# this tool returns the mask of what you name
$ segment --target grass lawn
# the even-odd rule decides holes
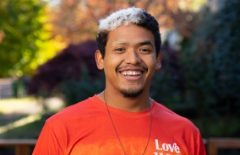
[[[40,119],[37,120],[26,124],[21,126],[15,127],[8,130],[7,131],[0,134],[0,138],[7,139],[37,139],[40,132],[44,124],[46,119],[54,113],[50,114],[42,114],[40,118]]]
[[[0,138],[37,138],[44,124],[45,120],[53,114],[62,109],[63,105],[63,101],[55,98],[53,98],[45,100],[38,100],[34,98],[30,97],[26,97],[28,98],[13,99],[15,98],[8,99],[4,99],[0,100]]]

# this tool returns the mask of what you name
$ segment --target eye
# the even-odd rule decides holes
[[[115,51],[122,52],[126,51],[125,50],[124,48],[116,48]]]
[[[141,48],[140,51],[146,53],[152,52],[151,51],[151,50],[147,48]]]

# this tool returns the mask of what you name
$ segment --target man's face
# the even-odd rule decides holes
[[[104,69],[106,77],[106,88],[110,91],[118,93],[122,93],[126,97],[136,97],[144,91],[149,91],[150,83],[152,77],[156,69],[160,69],[161,54],[157,58],[156,55],[154,37],[152,33],[148,30],[142,27],[132,24],[131,25],[118,27],[112,31],[109,32],[108,36],[108,40],[105,49],[105,55],[104,60],[99,51],[96,54],[96,58],[97,64],[99,69]]]

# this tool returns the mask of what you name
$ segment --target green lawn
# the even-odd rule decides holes
[[[9,99],[4,99],[0,100],[0,138],[37,138],[43,126],[46,119],[58,111],[63,108],[63,102],[60,100],[53,99],[41,100],[30,97],[26,97],[28,98],[13,99],[15,98]]]

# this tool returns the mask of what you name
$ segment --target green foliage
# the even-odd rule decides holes
[[[205,18],[202,22],[193,39],[190,49],[186,50],[183,56],[182,63],[184,68],[186,83],[187,90],[185,98],[190,100],[190,102],[195,100],[199,102],[199,108],[203,109],[206,103],[205,110],[213,114],[212,110],[208,109],[210,105],[216,105],[214,111],[220,115],[224,113],[240,112],[238,109],[240,108],[240,98],[239,94],[240,90],[240,52],[239,54],[240,46],[239,42],[240,40],[240,29],[238,28],[240,25],[240,19],[237,17],[240,13],[240,1],[232,0],[225,3],[224,8],[215,14],[210,14],[208,11],[204,16]],[[204,99],[204,103],[200,103],[202,99]]]
[[[209,137],[238,137],[240,136],[239,133],[240,128],[239,119],[237,116],[231,115],[233,116],[221,116],[216,118],[212,117],[206,117],[202,116],[198,118],[192,119],[192,120],[196,126],[200,129],[202,136],[206,138]]]
[[[150,96],[156,100],[157,101],[165,105],[171,109],[174,110],[186,108],[191,105],[183,104],[182,103],[182,99],[183,101],[182,94],[182,85],[181,81],[182,79],[179,66],[179,61],[177,58],[177,53],[164,45],[162,48],[162,53],[163,57],[162,68],[160,71],[156,71],[154,76],[152,80],[151,87]]]
[[[214,119],[220,119],[223,121],[217,123],[211,127],[212,131],[208,131],[205,136],[213,135],[212,136],[230,135],[240,131],[240,127],[236,126],[233,128],[225,128],[233,125],[230,120],[224,121],[226,117],[232,117],[237,116],[240,112],[240,98],[239,94],[240,90],[240,45],[239,43],[240,39],[240,18],[238,18],[240,11],[240,0],[231,0],[224,3],[223,8],[215,14],[207,10],[202,16],[204,18],[190,41],[184,42],[184,52],[180,59],[182,72],[184,73],[184,82],[185,86],[184,95],[184,104],[194,104],[194,108],[192,109],[198,117],[203,119],[201,123],[209,124],[209,118]],[[206,126],[202,126],[202,131],[206,131]]]
[[[39,50],[42,43],[46,38],[47,40],[48,35],[43,27],[45,21],[44,16],[44,4],[39,0],[20,0],[22,1],[14,0],[4,0],[0,2],[0,30],[4,33],[4,37],[0,45],[0,77],[5,77],[11,75],[21,75],[24,73],[30,73],[34,71],[30,64],[35,58],[36,54]]]
[[[182,43],[183,48],[181,52],[171,51],[165,48],[162,49],[163,55],[163,66],[161,71],[157,72],[152,82],[151,96],[158,101],[173,110],[177,113],[190,119],[198,126],[204,137],[215,136],[213,137],[234,136],[239,136],[240,130],[239,121],[238,117],[240,112],[240,60],[239,62],[240,56],[240,18],[237,17],[240,15],[240,1],[236,0],[226,1],[221,10],[215,13],[211,12],[206,8],[202,13],[202,20],[190,39],[185,39]]]

